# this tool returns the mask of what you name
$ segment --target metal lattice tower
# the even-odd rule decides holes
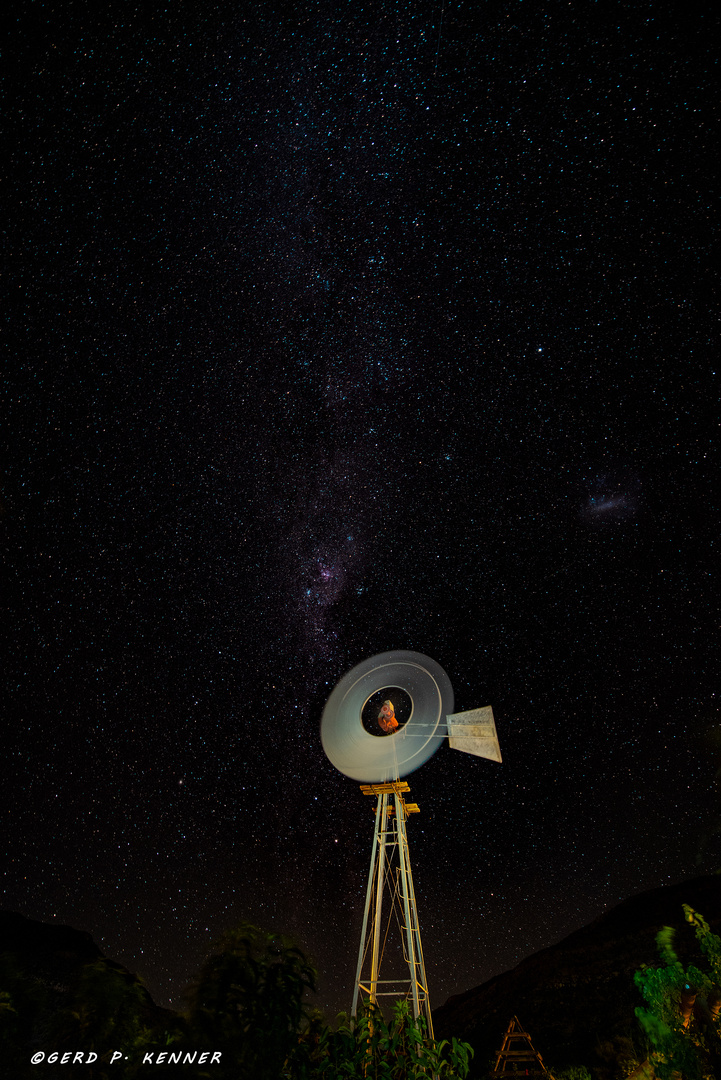
[[[399,998],[405,996],[412,1006],[414,1019],[424,1016],[429,1034],[433,1038],[432,1019],[407,838],[406,823],[408,815],[420,811],[416,803],[406,803],[402,795],[410,790],[406,781],[360,786],[364,794],[376,797],[375,827],[352,1006],[352,1016],[356,1017],[360,995],[367,996],[373,1005],[379,1005],[378,999],[385,997]],[[401,931],[404,959],[408,969],[408,977],[381,978],[384,949],[389,927],[395,913]],[[386,928],[384,933],[384,897],[388,907]]]

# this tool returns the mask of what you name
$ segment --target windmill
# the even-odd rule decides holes
[[[375,824],[351,1014],[356,1017],[360,995],[366,995],[375,1006],[380,998],[405,996],[412,1004],[414,1018],[425,1017],[429,1035],[433,1034],[430,1004],[406,830],[407,817],[420,808],[403,797],[411,790],[402,778],[424,764],[447,737],[452,748],[498,762],[502,761],[491,706],[455,714],[452,685],[445,671],[432,659],[416,652],[394,651],[377,655],[358,664],[339,681],[326,703],[321,722],[321,740],[328,759],[343,774],[361,783],[362,792],[376,799]],[[388,928],[383,929],[383,915],[387,906],[389,922],[395,912],[399,924],[407,973],[400,978],[381,978]]]

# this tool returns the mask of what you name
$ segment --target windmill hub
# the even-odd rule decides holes
[[[386,686],[374,692],[367,700],[361,709],[361,720],[364,730],[376,737],[386,737],[398,733],[409,721],[413,712],[413,699],[407,691],[397,686]],[[382,714],[384,703],[391,702],[392,711],[398,726],[395,730],[389,731],[383,729],[381,712]]]

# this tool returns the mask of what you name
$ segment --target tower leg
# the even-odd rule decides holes
[[[360,987],[367,937],[368,920],[372,902],[374,881],[377,873],[376,864],[382,809],[382,798],[380,794],[377,800],[375,826],[367,888],[356,974],[351,1014],[352,1018],[357,1015],[358,1002]],[[374,928],[374,940],[375,938],[375,926]]]
[[[388,794],[379,795],[380,815],[378,838],[376,848],[376,859],[377,867],[371,967],[370,994],[370,1000],[372,1004],[377,1005],[379,971],[381,958],[380,943],[385,866],[385,852],[388,827]]]
[[[411,994],[414,1018],[424,1015],[429,1036],[433,1037],[432,1020],[425,968],[410,860],[410,856],[407,837],[405,808],[401,796],[395,793],[396,822],[400,871],[400,880],[405,922],[404,928],[407,960],[411,979]]]

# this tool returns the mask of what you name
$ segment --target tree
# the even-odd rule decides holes
[[[204,965],[190,998],[189,1037],[192,1043],[222,1052],[222,1071],[213,1067],[213,1077],[232,1076],[234,1080],[278,1080],[285,1061],[296,1044],[298,1032],[306,1015],[303,1000],[306,991],[315,989],[316,972],[303,953],[287,939],[279,935],[266,933],[249,924],[243,924],[238,929],[230,931],[220,940],[214,953]]]
[[[674,929],[665,926],[657,935],[656,942],[663,965],[655,968],[645,967],[635,973],[634,980],[646,1003],[646,1007],[637,1007],[635,1011],[651,1046],[649,1060],[659,1080],[702,1080],[709,1075],[707,1048],[703,1035],[693,1018],[692,1008],[698,994],[707,994],[712,988],[712,982],[704,972],[692,965],[685,970],[673,949]]]
[[[711,932],[710,928],[703,916],[688,905],[682,905],[687,922],[693,926],[701,949],[708,961],[711,968],[711,973],[717,986],[721,986],[721,938]]]

